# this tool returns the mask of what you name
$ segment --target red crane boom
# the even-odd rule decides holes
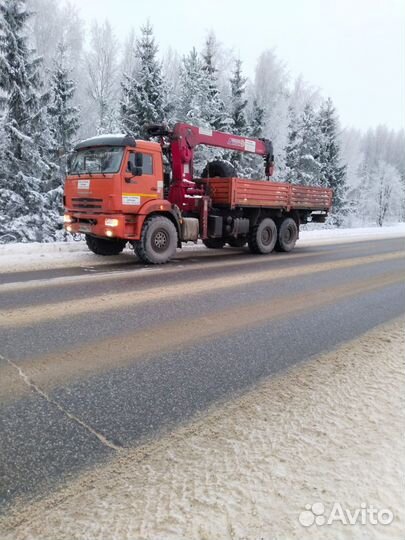
[[[178,204],[183,209],[186,195],[203,194],[203,189],[198,188],[194,180],[194,150],[196,146],[201,145],[216,147],[233,151],[251,153],[263,156],[265,164],[265,174],[268,179],[274,172],[274,161],[273,146],[270,140],[262,138],[249,138],[237,135],[194,126],[184,123],[176,123],[172,131],[161,125],[148,125],[148,132],[150,136],[160,136],[162,147],[171,163],[172,181],[170,188],[169,199],[172,203]]]

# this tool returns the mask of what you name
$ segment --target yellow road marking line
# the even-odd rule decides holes
[[[144,290],[130,291],[107,295],[103,294],[86,298],[64,301],[58,303],[24,307],[0,311],[0,327],[9,328],[20,326],[37,324],[42,322],[85,314],[100,312],[143,304],[148,302],[161,301],[186,295],[190,297],[204,292],[211,293],[218,290],[222,290],[264,282],[270,282],[280,278],[285,279],[308,274],[348,268],[368,264],[405,258],[405,254],[400,252],[389,254],[361,257],[353,259],[312,264],[304,267],[283,268],[277,270],[271,269],[254,273],[239,274],[228,278],[223,275],[217,278],[200,280],[191,282],[189,290],[184,282],[158,287],[154,286]]]
[[[330,251],[310,252],[277,253],[267,257],[253,255],[230,250],[226,254],[227,260],[223,260],[222,254],[218,260],[218,254],[208,250],[201,249],[194,252],[184,252],[180,254],[182,258],[176,258],[170,265],[145,267],[137,265],[135,260],[133,269],[120,269],[118,263],[117,268],[108,271],[82,275],[35,279],[24,282],[15,282],[0,284],[0,294],[15,291],[31,289],[46,288],[52,286],[62,286],[82,281],[113,281],[149,274],[160,274],[164,276],[203,269],[207,270],[219,268],[249,266],[253,269],[256,263],[265,263],[269,265],[283,261],[288,263],[297,259],[328,255]],[[343,248],[332,251],[334,254],[354,251],[359,252],[357,248]],[[188,259],[197,259],[202,261],[197,263],[192,262],[188,263]],[[101,270],[106,263],[96,265]],[[240,257],[235,262],[234,257]],[[91,262],[86,266],[92,266]]]
[[[164,266],[151,266],[146,268],[138,265],[134,260],[134,268],[130,270],[121,268],[120,264],[115,268],[102,271],[104,266],[109,263],[100,263],[96,261],[87,265],[81,264],[80,267],[95,266],[100,270],[96,273],[36,279],[25,281],[18,281],[0,284],[0,295],[9,292],[52,287],[61,287],[88,281],[92,283],[100,281],[109,281],[114,282],[134,277],[159,274],[163,276],[204,269],[209,270],[217,268],[242,267],[249,267],[253,270],[257,263],[268,264],[270,268],[273,263],[286,262],[287,264],[297,259],[310,258],[318,256],[322,258],[332,253],[328,250],[302,252],[298,250],[291,253],[276,253],[266,257],[230,250],[226,254],[226,261],[221,257],[218,261],[218,254],[208,250],[200,250],[179,253],[180,257],[173,260],[172,264]],[[356,246],[334,249],[333,254],[342,253],[360,252],[365,250]],[[195,259],[202,261],[196,264]],[[129,260],[125,257],[124,262]],[[399,253],[394,251],[390,253]]]
[[[29,378],[42,388],[48,389],[59,384],[65,384],[71,381],[128,365],[138,360],[143,360],[148,356],[154,355],[183,348],[205,340],[215,339],[223,335],[229,335],[239,330],[257,326],[271,320],[307,312],[358,295],[374,291],[403,281],[403,272],[391,272],[365,280],[359,280],[334,287],[328,287],[299,294],[293,294],[276,298],[270,301],[258,302],[241,306],[236,310],[232,308],[209,313],[197,318],[178,319],[134,332],[78,346],[62,351],[24,361],[21,365]],[[3,400],[18,399],[17,393],[25,392],[24,388],[10,385],[10,377],[4,376],[7,372],[0,368],[0,387]]]

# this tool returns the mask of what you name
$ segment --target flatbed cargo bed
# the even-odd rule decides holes
[[[280,208],[288,211],[292,210],[307,209],[313,211],[325,211],[329,210],[332,204],[332,189],[319,187],[305,186],[287,183],[281,183],[232,177],[228,178],[222,178],[217,177],[204,180],[209,187],[209,193],[212,199],[213,206],[224,206],[234,209],[238,207],[251,207]]]

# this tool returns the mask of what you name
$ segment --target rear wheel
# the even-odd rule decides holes
[[[244,238],[233,238],[228,240],[227,242],[229,245],[229,246],[237,248],[241,248],[245,246],[247,242],[246,238],[242,237]]]
[[[287,252],[291,251],[294,247],[296,243],[298,236],[298,228],[296,223],[293,219],[288,217],[283,220],[279,226],[278,230],[277,241],[275,247],[276,250],[282,252]]]
[[[277,228],[275,222],[270,218],[265,218],[254,226],[250,233],[248,242],[250,251],[257,254],[267,254],[272,252],[275,246],[277,239]]]
[[[144,262],[148,264],[163,264],[169,261],[176,251],[178,234],[175,225],[167,218],[163,216],[153,216],[145,221],[140,240],[134,244],[135,254]]]
[[[221,249],[224,247],[225,243],[224,239],[218,238],[206,238],[208,239],[203,239],[203,243],[207,248],[212,249]]]
[[[111,256],[120,254],[124,248],[126,244],[126,240],[112,239],[108,239],[100,238],[89,235],[85,235],[87,247],[94,253],[98,255],[107,256]]]

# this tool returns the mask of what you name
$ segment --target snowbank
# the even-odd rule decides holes
[[[343,229],[338,228],[332,229],[302,230],[300,233],[300,239],[297,245],[301,246],[308,245],[312,245],[328,243],[340,243],[362,241],[372,240],[382,238],[390,238],[401,237],[405,239],[405,223],[400,223],[389,226],[379,227],[370,227]]]
[[[403,362],[404,351],[403,319],[374,330],[330,353],[314,359],[264,383],[244,396],[219,407],[194,423],[137,450],[123,450],[112,463],[87,473],[47,499],[15,511],[15,515],[6,517],[3,524],[10,532],[1,536],[6,540],[47,540],[131,538],[177,540],[197,538],[214,540],[228,538],[338,539],[357,538],[403,538],[405,531],[405,511],[403,505],[403,479],[405,471],[405,441],[402,436],[405,415],[403,405],[405,378]],[[388,525],[324,523],[335,503],[352,513],[362,505],[392,512],[394,520]],[[317,515],[322,516],[317,524],[313,523]]]
[[[20,243],[0,245],[0,273],[55,268],[84,266],[89,267],[97,266],[119,262],[130,262],[134,260],[134,255],[132,249],[126,249],[122,255],[115,257],[98,257],[89,252],[83,241],[77,242],[38,243]],[[405,223],[383,227],[374,227],[350,229],[335,229],[305,230],[301,231],[297,246],[301,247],[326,244],[334,244],[386,238],[405,237]],[[193,251],[207,248],[200,242],[198,244],[188,243],[184,245],[183,251]]]

